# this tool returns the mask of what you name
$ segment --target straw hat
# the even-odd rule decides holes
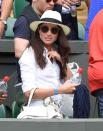
[[[35,21],[30,24],[31,31],[32,30],[35,32],[40,24],[45,23],[49,23],[60,26],[64,32],[66,36],[67,35],[68,35],[70,31],[70,28],[67,26],[62,24],[62,21],[60,13],[56,11],[48,10],[44,12],[39,21]]]

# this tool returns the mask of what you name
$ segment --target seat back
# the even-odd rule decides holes
[[[0,118],[5,118],[6,116],[6,112],[5,108],[3,104],[1,104],[0,107]]]
[[[22,105],[26,104],[26,101],[22,90],[21,83],[16,83],[18,84],[14,84],[16,85],[14,86],[16,90],[16,94],[15,97],[16,95],[15,99],[12,104],[12,117],[15,118],[17,117],[21,110]]]
[[[81,25],[83,24],[78,21],[78,34],[79,40],[84,40],[85,33],[85,29],[83,25]]]
[[[12,106],[12,118],[17,118],[17,117],[19,114],[21,110],[21,108],[17,103],[16,101],[13,101]]]
[[[15,18],[19,17],[24,7],[29,4],[27,1],[23,0],[14,0],[13,10],[14,16]]]
[[[10,17],[9,17],[7,21],[7,29],[5,33],[5,37],[8,38],[13,38],[14,36],[13,30],[14,24],[16,20],[16,18]]]

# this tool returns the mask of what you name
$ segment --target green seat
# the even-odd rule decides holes
[[[81,25],[83,24],[78,21],[78,34],[79,40],[84,40],[85,33],[85,29],[83,25]]]
[[[13,118],[17,118],[17,117],[20,112],[22,105],[24,105],[26,102],[23,92],[21,86],[21,84],[15,84],[16,92],[16,98],[14,102],[13,100],[12,107],[12,116]]]
[[[20,112],[21,108],[17,103],[15,100],[12,104],[12,118],[17,118],[17,117]]]
[[[0,106],[0,118],[5,118],[6,116],[6,112],[5,107],[2,103]]]
[[[13,17],[9,17],[7,21],[7,29],[5,33],[5,37],[8,38],[13,38],[14,36],[13,30],[14,24],[16,20],[17,19]]]
[[[19,17],[23,9],[27,4],[28,6],[28,2],[24,0],[14,0],[13,10],[14,16],[15,18]]]

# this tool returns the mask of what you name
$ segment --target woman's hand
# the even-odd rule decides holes
[[[64,81],[64,85],[63,83],[59,89],[60,94],[69,94],[73,93],[76,89],[78,85],[79,84],[74,84],[67,81],[65,83]]]
[[[56,51],[49,51],[48,54],[49,59],[58,60],[56,61],[62,62],[60,54]]]

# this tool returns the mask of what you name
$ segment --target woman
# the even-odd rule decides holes
[[[67,26],[63,25],[61,20],[61,16],[58,12],[49,10],[47,12],[46,10],[42,16],[40,21],[35,21],[30,24],[30,28],[32,29],[33,33],[32,32],[31,42],[30,46],[26,49],[19,60],[21,74],[22,82],[22,87],[25,97],[28,99],[30,95],[31,90],[35,87],[35,92],[34,92],[30,106],[36,107],[37,106],[44,106],[43,102],[45,98],[51,97],[56,103],[60,104],[62,99],[61,94],[67,94],[72,93],[74,92],[76,88],[75,89],[76,84],[71,84],[67,82],[63,84],[61,84],[61,79],[63,83],[63,81],[70,77],[71,73],[67,68],[66,63],[67,65],[68,60],[68,56],[70,51],[70,49],[67,44],[68,44],[66,37],[66,36],[70,31],[70,30]]]

